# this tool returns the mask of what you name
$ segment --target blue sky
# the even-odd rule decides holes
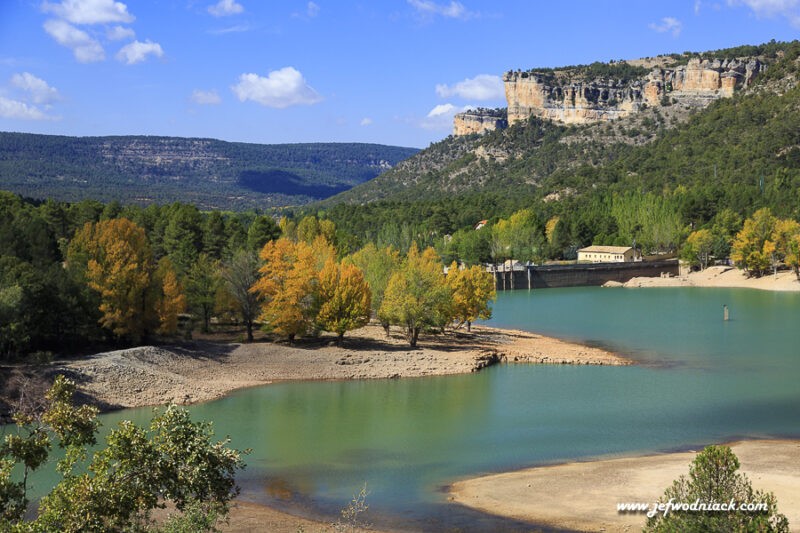
[[[558,66],[640,57],[687,50],[698,51],[777,40],[791,40],[800,37],[800,0],[570,1],[405,0],[353,2],[326,0],[129,0],[0,0],[0,130],[84,136],[136,134],[205,137],[257,143],[308,142],[368,142],[423,147],[449,134],[452,114],[466,106],[504,106],[500,76],[509,69]]]

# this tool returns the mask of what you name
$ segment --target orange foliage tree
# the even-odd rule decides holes
[[[318,280],[315,267],[316,263],[312,247],[304,242],[294,243],[288,239],[283,238],[273,241],[267,242],[261,251],[259,257],[265,263],[259,270],[260,276],[251,289],[263,302],[259,319],[270,331],[287,336],[292,342],[297,335],[302,335],[312,330],[316,313],[317,300],[315,293]]]
[[[87,224],[77,232],[68,249],[67,258],[86,258],[85,276],[89,287],[100,294],[101,326],[112,331],[118,337],[125,337],[136,343],[158,323],[153,301],[149,301],[149,289],[151,285],[153,265],[153,257],[144,230],[128,219],[121,218]]]
[[[176,333],[178,324],[178,316],[186,310],[186,297],[183,291],[183,287],[179,281],[172,264],[168,257],[164,257],[159,262],[156,271],[156,287],[160,286],[161,290],[157,297],[156,307],[159,321],[158,333],[165,335],[170,335]]]

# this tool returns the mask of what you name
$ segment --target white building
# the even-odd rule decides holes
[[[641,259],[637,255],[635,249],[631,247],[617,246],[590,246],[578,250],[578,262],[606,263],[611,262],[633,262]]]

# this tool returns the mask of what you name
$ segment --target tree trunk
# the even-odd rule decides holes
[[[386,337],[389,337],[390,335],[390,324],[388,323],[383,323],[382,321],[381,325],[383,328],[385,332]]]
[[[341,347],[343,343],[344,333],[345,332],[340,332],[339,334],[338,332],[337,345],[337,346]]]
[[[471,321],[467,321],[467,331],[470,332],[471,332]]]
[[[252,321],[247,321],[246,325],[247,335],[247,342],[253,342],[254,339],[253,334],[253,325]]]
[[[288,336],[288,341],[292,344],[294,343],[295,337],[295,333],[290,333]]]
[[[413,349],[417,346],[417,342],[420,331],[420,328],[416,327],[417,328],[410,328],[410,334],[411,332],[410,341],[410,345]]]

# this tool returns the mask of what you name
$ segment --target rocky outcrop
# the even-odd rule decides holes
[[[508,126],[505,109],[480,109],[476,110],[471,110],[454,115],[454,127],[453,134],[457,135],[484,134],[488,132],[506,128]]]
[[[587,123],[611,120],[629,115],[640,110],[643,104],[654,106],[672,103],[672,99],[684,104],[694,106],[704,106],[716,98],[732,96],[735,90],[749,86],[756,75],[766,67],[757,59],[705,60],[694,58],[685,65],[668,68],[656,68],[645,77],[628,81],[605,79],[584,80],[570,72],[570,76],[558,76],[558,72],[535,72],[509,71],[503,77],[508,108],[508,123],[513,124],[532,115],[542,118],[568,123]]]
[[[689,97],[706,97],[712,99],[732,96],[735,90],[748,87],[758,73],[764,70],[765,66],[758,59],[742,60],[701,60],[696,58],[690,60],[686,66],[670,69],[654,69],[649,75],[645,89],[645,98],[648,104],[658,105],[665,95],[678,99]]]

